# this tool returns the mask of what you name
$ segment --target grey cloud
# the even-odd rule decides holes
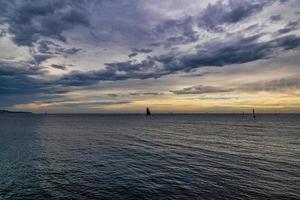
[[[176,90],[170,91],[174,94],[178,95],[195,94],[203,94],[216,93],[220,93],[231,92],[234,90],[232,89],[227,89],[218,87],[210,86],[197,86],[195,87],[190,87],[179,90]]]
[[[31,46],[35,42],[42,36],[48,37],[65,41],[63,34],[62,36],[63,31],[74,28],[74,27],[79,25],[88,26],[89,22],[83,2],[75,0],[67,0],[63,1],[55,0],[51,1],[47,0],[43,1],[36,0],[30,1],[16,0],[8,1],[2,0],[0,3],[3,12],[0,15],[0,21],[7,23],[9,26],[8,31],[14,35],[13,38],[14,42],[19,45]]]
[[[295,22],[291,22],[287,24],[284,28],[278,30],[276,34],[274,35],[278,34],[277,35],[285,34],[298,29],[298,26],[299,24],[296,20]]]
[[[37,79],[31,77],[46,73],[39,68],[34,66],[27,65],[23,65],[20,67],[14,67],[19,63],[7,63],[1,62],[0,65],[0,90],[1,96],[4,95],[2,96],[13,94],[11,95],[26,93],[36,92],[40,92],[42,88],[46,86],[43,82]]]
[[[259,82],[251,83],[242,85],[240,88],[241,90],[252,91],[278,91],[292,89],[299,89],[300,87],[300,80],[299,78],[291,77],[292,78],[287,78],[277,79],[269,81]]]
[[[55,49],[58,48],[62,48],[61,46],[51,41],[47,40],[40,40],[39,42],[38,40],[37,46],[35,50],[35,52],[37,52],[43,54],[49,54],[53,55],[54,53],[52,49],[55,48]]]
[[[146,48],[142,49],[138,49],[134,48],[136,49],[132,49],[133,52],[127,56],[130,58],[137,56],[139,53],[144,53],[145,54],[150,53],[153,51],[150,49],[144,49]]]
[[[73,86],[78,87],[83,87],[96,84],[100,81],[119,81],[131,79],[141,79],[158,78],[166,75],[184,71],[190,71],[197,68],[205,66],[223,66],[229,64],[233,64],[244,63],[271,57],[274,51],[280,49],[290,50],[298,48],[300,44],[300,38],[296,36],[291,35],[266,42],[257,42],[258,36],[236,39],[231,40],[219,43],[207,43],[195,53],[181,55],[173,52],[165,55],[150,57],[140,62],[132,61],[106,64],[106,68],[101,70],[86,72],[74,71],[56,79],[50,80],[39,79],[33,77],[46,75],[47,72],[42,68],[32,65],[24,63],[1,63],[0,68],[0,72],[1,86],[0,84],[1,95],[32,94],[44,94],[42,93],[53,94],[64,93],[72,89]],[[40,62],[45,58],[42,57],[37,60]],[[207,90],[217,88],[203,88]],[[194,90],[186,92],[196,92]],[[58,89],[63,87],[64,90]]]
[[[251,83],[243,84],[233,87],[230,88],[226,87],[203,86],[196,86],[185,88],[178,90],[176,90],[170,91],[174,94],[178,95],[195,94],[208,94],[219,93],[238,92],[249,92],[270,91],[274,91],[272,92],[279,91],[288,91],[300,88],[300,81],[299,79],[294,77],[289,77],[291,78],[274,79],[276,80],[266,81],[260,81]]]
[[[144,92],[146,93],[134,92],[136,93],[131,93],[128,95],[133,96],[159,96],[164,95],[164,93],[156,92]]]
[[[79,52],[80,51],[82,50],[79,48],[71,48],[69,49],[62,49],[58,50],[58,51],[71,55],[73,55]]]
[[[5,30],[1,30],[0,28],[0,37],[4,37],[6,35],[6,31]]]
[[[205,100],[225,100],[236,99],[240,99],[237,97],[228,97],[224,96],[226,97],[219,96],[215,96],[209,97],[211,96],[207,96],[205,97],[201,97],[198,99]]]
[[[280,21],[282,18],[282,16],[280,15],[273,15],[270,17],[271,21]]]
[[[138,55],[139,54],[135,52],[128,55],[129,59],[130,58],[134,57]]]
[[[150,45],[153,46],[159,46],[164,45],[165,47],[169,47],[172,45],[174,45],[188,43],[198,41],[199,37],[198,33],[193,29],[194,23],[194,19],[191,17],[186,17],[186,18],[174,20],[166,20],[164,21],[156,27],[155,31],[155,35],[159,36],[159,38],[166,38],[166,39],[160,42],[151,43]]]
[[[115,70],[107,68],[108,69],[98,71],[82,72],[78,71],[74,71],[68,74],[63,76],[59,79],[58,78],[57,83],[62,85],[69,86],[86,86],[95,84],[100,81],[104,81],[125,80],[129,78],[125,75],[117,75]]]
[[[234,38],[230,40],[222,42],[214,42],[205,44],[195,53],[181,55],[181,54],[172,52],[168,54],[151,57],[149,56],[141,62],[131,61],[111,63],[107,63],[105,69],[99,71],[83,72],[76,72],[63,76],[59,81],[61,84],[66,85],[81,86],[94,84],[100,81],[116,81],[132,79],[141,79],[158,78],[162,76],[179,72],[188,72],[199,67],[210,66],[221,66],[233,64],[240,64],[254,61],[262,59],[267,59],[273,56],[275,51],[282,49],[286,50],[297,49],[300,45],[300,38],[294,35],[291,35],[279,38],[266,42],[258,42],[258,38],[262,35],[260,34],[249,37]]]
[[[99,102],[100,101],[96,102],[92,102],[76,103],[68,103],[64,104],[64,107],[78,108],[79,107],[85,106],[89,107],[102,106],[109,106],[113,105],[128,104],[133,102],[131,101],[105,101]]]
[[[47,71],[43,68],[33,65],[26,63],[20,62],[22,63],[12,62],[0,62],[0,92],[1,96],[13,95],[11,96],[29,94],[33,95],[45,93],[46,94],[60,94],[66,92],[63,90],[56,84],[49,80],[45,80],[41,78],[37,78],[47,75]]]
[[[268,1],[262,0],[263,1],[245,0],[229,0],[228,4],[223,1],[219,1],[215,4],[209,4],[209,6],[202,13],[199,18],[199,22],[198,23],[200,27],[203,27],[210,30],[221,30],[223,29],[219,26],[226,23],[236,23],[262,10],[264,6],[266,6]]]
[[[38,45],[37,46],[36,51],[41,54],[45,54],[52,55],[56,54],[71,55],[77,54],[77,53],[83,49],[79,48],[75,48],[77,47],[69,48],[65,48],[51,41],[47,40],[40,40],[42,41],[38,41]]]
[[[150,49],[133,49],[133,52],[142,53],[150,53],[153,51]]]
[[[108,97],[114,98],[121,97],[133,97],[131,96],[135,97],[150,96],[160,96],[165,94],[162,92],[132,92],[130,93],[114,93],[104,94]]]
[[[51,53],[49,52],[50,50],[49,45],[49,41],[45,40],[43,40],[38,43],[38,47],[37,48],[38,52],[43,53]]]
[[[51,67],[62,70],[67,70],[67,67],[63,65],[53,64],[52,63]]]
[[[48,59],[54,57],[52,55],[48,54],[36,54],[32,56],[34,57],[33,58],[36,64],[40,64]]]

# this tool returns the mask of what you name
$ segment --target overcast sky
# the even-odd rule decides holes
[[[254,108],[262,112],[300,112],[300,0],[139,0],[0,0],[0,109],[19,110],[38,112],[128,112],[144,112],[146,106],[154,112],[247,112]]]

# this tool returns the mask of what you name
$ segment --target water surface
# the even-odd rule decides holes
[[[255,199],[300,199],[300,115],[259,115],[255,120],[247,115],[155,115],[151,116],[135,115],[53,115],[1,114],[0,119],[0,199],[100,199]]]

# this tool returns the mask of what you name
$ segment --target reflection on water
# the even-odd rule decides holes
[[[0,199],[182,199],[300,199],[299,188],[300,163],[299,134],[299,115],[259,115],[255,120],[246,115],[158,115],[150,116],[128,115],[10,115],[0,115]]]

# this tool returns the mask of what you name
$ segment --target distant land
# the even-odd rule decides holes
[[[32,112],[18,111],[14,111],[4,110],[0,110],[0,114],[4,114],[8,113],[13,114],[32,114]]]

